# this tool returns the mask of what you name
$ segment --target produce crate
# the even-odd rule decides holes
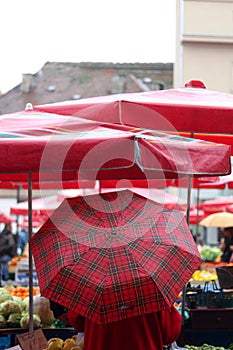
[[[189,294],[186,295],[186,305],[189,309],[204,308],[233,308],[233,292],[227,292],[219,290],[215,291],[211,291],[193,292]]]
[[[15,281],[19,284],[24,285],[28,285],[29,281],[29,266],[28,259],[21,259],[16,266],[15,271]],[[33,285],[37,286],[38,284],[38,279],[34,263],[33,264]]]
[[[220,287],[220,288],[225,289],[233,289],[233,266],[222,266],[220,267],[216,267],[216,272],[217,274]]]

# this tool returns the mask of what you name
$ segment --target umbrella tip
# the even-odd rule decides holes
[[[190,80],[189,82],[185,83],[185,87],[200,88],[206,89],[206,88],[205,84],[201,81],[199,80]]]
[[[26,110],[33,110],[33,106],[32,103],[27,103],[25,109]]]

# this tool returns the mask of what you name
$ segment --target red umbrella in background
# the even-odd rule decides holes
[[[233,188],[233,175],[231,174],[229,175],[217,177],[219,178],[215,180],[217,181],[204,181],[200,183],[199,184],[199,188],[208,189],[225,189],[227,186],[229,189]]]
[[[227,207],[229,207],[229,205],[233,204],[233,196],[225,196],[227,197],[222,197],[211,200],[208,200],[201,203],[201,209],[204,210],[205,214],[209,214],[213,213],[222,212],[226,211]]]
[[[197,189],[224,189],[228,186],[230,189],[232,185],[233,187],[233,175],[231,174],[229,175],[213,177],[207,177],[209,176],[193,178],[192,181],[192,188]],[[179,179],[173,179],[169,180],[168,185],[169,186],[180,187],[187,188],[188,186],[188,181],[187,176],[183,178],[178,180]]]
[[[231,204],[226,206],[226,212],[228,212],[233,213],[233,203]]]
[[[190,224],[193,225],[198,225],[200,222],[205,216],[205,214],[203,210],[199,209],[198,209],[195,207],[194,207],[190,209]]]
[[[187,203],[186,201],[163,190],[152,188],[131,187],[133,188],[123,188],[119,189],[113,188],[106,188],[99,190],[98,189],[94,190],[90,189],[85,195],[91,195],[100,193],[113,192],[121,190],[125,190],[127,189],[146,198],[153,200],[155,202],[160,204],[164,206],[164,208],[181,210],[184,213],[187,209]],[[57,192],[57,197],[59,201],[61,201],[67,198],[71,198],[76,197],[82,195],[79,190],[74,190],[65,190]]]
[[[42,295],[98,323],[107,323],[138,315],[168,308],[173,302],[193,273],[201,265],[201,258],[184,217],[180,211],[166,209],[151,200],[127,190],[66,199],[32,238],[30,243],[37,271],[40,289]]]
[[[32,227],[35,229],[37,229],[43,225],[48,218],[48,216],[46,215],[41,215],[33,214],[32,217]],[[24,217],[23,221],[19,224],[19,227],[23,227],[27,229],[29,228],[29,221],[27,217]]]
[[[35,109],[41,111],[66,115],[75,115],[82,118],[134,126],[171,132],[179,132],[184,136],[197,138],[209,141],[233,145],[233,95],[214,91],[207,90],[202,82],[194,81],[188,83],[183,88],[135,93],[121,94],[88,98],[75,101],[68,101],[52,104],[36,106]]]
[[[203,202],[208,204],[206,206],[200,203],[200,189],[218,189],[222,190],[226,188],[226,187],[230,188],[233,183],[233,177],[231,173],[230,175],[214,177],[205,177],[193,178],[191,184],[192,188],[197,190],[197,201],[195,206],[191,208],[189,214],[190,216],[189,221],[191,225],[196,225],[196,233],[198,233],[198,229],[199,223],[205,216],[212,212],[226,210],[225,204],[217,199],[217,205],[215,200],[214,204],[211,200],[209,207],[208,201]],[[180,179],[174,179],[170,180],[168,186],[172,186],[182,188],[188,188],[188,181],[187,177]]]
[[[37,216],[41,216],[41,217],[50,215],[61,203],[61,200],[58,199],[56,195],[52,195],[54,196],[50,196],[39,198],[33,199],[32,202],[32,214]],[[10,214],[20,216],[18,215],[24,216],[28,216],[28,201],[24,201],[11,206],[10,209]]]
[[[0,223],[11,223],[15,221],[16,220],[14,220],[10,217],[4,213],[1,212],[0,215]]]

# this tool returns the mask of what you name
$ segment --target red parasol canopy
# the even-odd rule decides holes
[[[82,118],[136,126],[146,128],[160,130],[168,132],[180,132],[184,136],[190,136],[209,141],[233,145],[233,95],[214,91],[207,90],[202,82],[195,81],[191,81],[183,88],[135,93],[121,94],[88,98],[75,101],[67,101],[55,104],[36,106],[36,110],[67,115],[75,115]]]
[[[0,173],[7,173],[8,180],[11,176],[10,173],[19,174],[31,172],[39,178],[54,180],[56,173],[63,173],[69,180],[79,172],[81,179],[119,179],[126,178],[131,179],[168,178],[177,177],[186,174],[194,176],[228,174],[230,170],[230,147],[228,146],[179,137],[147,130],[90,121],[85,121],[76,117],[55,115],[30,111],[0,116],[1,137],[0,142]],[[60,181],[64,179],[59,175]]]

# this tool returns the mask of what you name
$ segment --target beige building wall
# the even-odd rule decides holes
[[[233,0],[177,0],[176,29],[176,58],[174,66],[174,87],[181,87],[188,81],[192,79],[203,81],[208,89],[229,93],[233,93]]]

